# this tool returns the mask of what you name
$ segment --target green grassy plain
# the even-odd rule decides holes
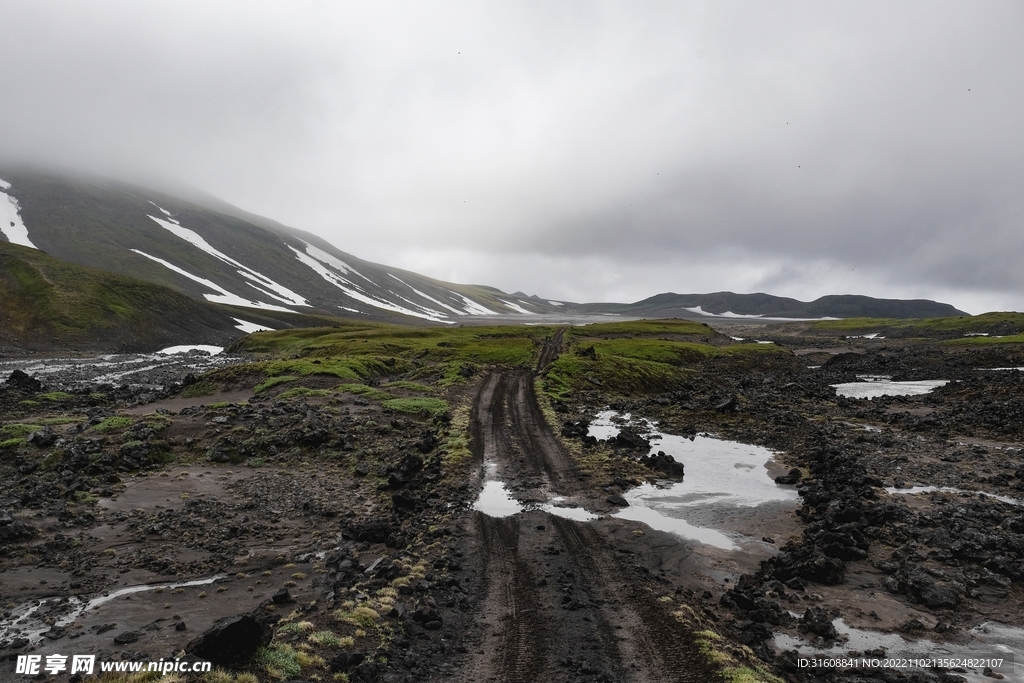
[[[857,318],[815,322],[810,328],[811,332],[852,334],[885,333],[896,333],[903,337],[913,336],[928,337],[962,337],[969,333],[1010,334],[1002,338],[1002,342],[996,340],[975,342],[971,340],[980,339],[984,341],[985,337],[965,337],[962,343],[1007,343],[1009,336],[1020,336],[1024,329],[1024,313],[1008,312],[994,312],[973,316],[963,316],[923,319]]]

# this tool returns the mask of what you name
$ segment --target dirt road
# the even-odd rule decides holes
[[[717,677],[697,650],[692,635],[670,612],[622,549],[635,527],[616,520],[577,522],[534,509],[501,519],[474,512],[475,543],[484,590],[475,632],[466,635],[472,655],[460,671],[459,680],[511,683],[542,681],[633,681],[637,682],[714,681]],[[531,371],[509,371],[491,374],[482,383],[475,402],[472,425],[475,454],[482,465],[488,462],[521,502],[544,502],[556,496],[577,498],[583,491],[583,481],[571,458],[548,427],[535,396]],[[544,345],[538,367],[542,368],[557,357],[561,333]]]

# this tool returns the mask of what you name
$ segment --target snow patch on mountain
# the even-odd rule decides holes
[[[167,210],[163,208],[151,201],[148,202],[151,204],[163,213],[169,218],[173,215]],[[179,222],[177,221],[172,221],[177,224]]]
[[[430,296],[421,291],[416,289],[396,276],[388,272],[388,275],[407,287],[417,295],[434,303],[458,315],[467,315],[466,311],[461,311]]]
[[[372,285],[377,286],[374,282],[344,262],[327,252],[312,245],[307,242],[301,240],[306,246],[305,252],[310,256],[327,265],[332,267],[341,272],[347,274],[351,273],[362,278]]]
[[[137,249],[131,249],[131,251],[160,264],[175,272],[188,278],[218,293],[219,294],[204,294],[204,298],[211,302],[232,305],[275,311],[294,313],[291,309],[255,301],[251,301],[229,292],[210,280],[197,276],[165,260],[151,255]]]
[[[5,193],[0,191],[0,230],[10,243],[37,249],[29,238],[27,229],[20,216],[20,206],[15,198]],[[11,188],[11,184],[0,179],[0,189],[5,191]]]
[[[175,219],[165,220],[149,215],[148,217],[162,227],[208,254],[235,267],[240,275],[251,281],[249,285],[264,295],[288,305],[310,307],[305,298],[262,274],[227,256],[213,247],[199,234],[187,228],[182,227]],[[158,206],[161,211],[167,212]]]
[[[344,292],[348,297],[379,309],[436,322],[451,324],[453,321],[446,320],[443,313],[422,308],[422,312],[401,306],[370,295],[361,291],[356,285],[339,274],[331,270],[323,263],[309,253],[305,253],[288,244],[298,260],[316,272],[324,279]],[[307,251],[317,249],[307,244]]]
[[[515,311],[522,314],[534,315],[534,313],[519,306],[519,305],[505,300],[499,299],[501,303]]]
[[[245,333],[249,334],[260,331],[274,331],[274,328],[267,327],[256,323],[237,318],[232,318],[237,323],[235,327]]]
[[[455,296],[461,299],[464,303],[465,309],[467,314],[476,315],[499,315],[498,312],[487,308],[476,302],[456,292],[452,291],[451,293]]]
[[[737,319],[756,319],[763,318],[763,315],[759,314],[737,314],[730,311],[727,311],[720,314],[704,311],[701,306],[695,306],[697,307],[685,308],[684,310],[701,315],[709,317]]]

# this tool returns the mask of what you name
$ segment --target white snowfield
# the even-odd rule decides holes
[[[417,295],[442,307],[458,315],[467,315],[466,311],[461,311],[430,296],[416,289],[396,276],[388,272],[388,275],[407,287]]]
[[[422,310],[414,310],[374,297],[363,291],[356,285],[328,267],[333,266],[341,270],[327,258],[323,262],[317,257],[321,254],[330,255],[306,243],[306,252],[300,251],[294,247],[288,245],[299,261],[310,268],[324,279],[344,292],[348,297],[379,309],[428,320],[445,323],[451,323],[442,313],[419,307]],[[331,257],[337,263],[345,264]]]
[[[517,304],[507,301],[500,299],[499,300],[501,303],[519,313],[529,315],[534,315],[534,313],[530,311],[523,308]]]
[[[372,285],[377,285],[374,282],[354,269],[350,266],[327,252],[314,246],[300,239],[306,246],[306,252],[312,257],[325,264],[333,267],[343,273],[347,274],[351,273],[362,278]]]
[[[476,302],[458,293],[452,291],[451,293],[456,297],[460,298],[464,302],[466,313],[473,315],[497,315],[500,313],[487,308]]]
[[[20,206],[15,198],[5,193],[0,191],[0,230],[10,243],[37,249],[29,238],[27,229],[20,216]],[[0,190],[8,191],[12,185],[0,178]]]
[[[160,219],[149,214],[149,218],[165,229],[203,251],[236,268],[238,273],[250,281],[248,284],[262,294],[280,302],[294,306],[310,307],[305,298],[262,274],[225,255],[207,243],[205,239],[195,232],[183,227],[164,210],[158,206],[161,210],[168,214],[168,220]]]
[[[700,305],[695,307],[687,308],[683,309],[704,316],[720,318],[749,319],[756,319],[764,317],[759,314],[738,314],[728,311],[718,314],[704,311]]]
[[[237,324],[234,326],[238,329],[247,334],[260,331],[274,331],[274,328],[267,327],[256,323],[237,318],[233,318]]]
[[[186,277],[218,293],[219,294],[204,294],[204,298],[211,302],[268,310],[293,313],[294,311],[283,307],[245,299],[228,291],[211,281],[188,272],[181,268],[164,260],[137,249],[131,249],[131,251],[162,265],[173,271]]]

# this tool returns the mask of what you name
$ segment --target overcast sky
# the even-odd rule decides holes
[[[0,156],[81,168],[128,179],[188,183],[246,209],[319,234],[350,254],[443,278],[580,301],[632,301],[660,292],[761,291],[808,300],[831,292],[938,299],[972,312],[1024,307],[1024,2],[991,2],[581,2],[136,2],[4,0],[0,8]]]

